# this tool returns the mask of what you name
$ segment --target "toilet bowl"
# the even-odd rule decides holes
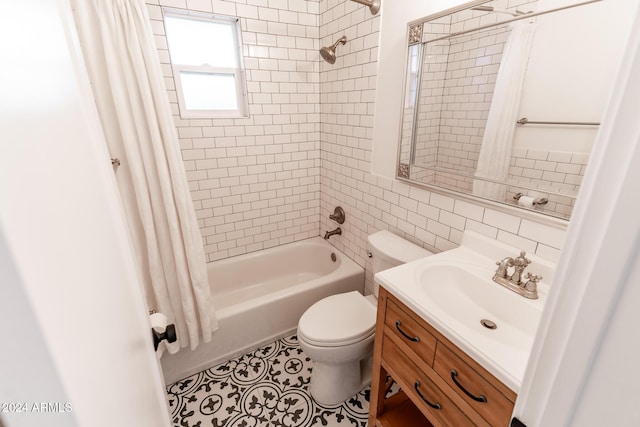
[[[376,322],[377,291],[378,287],[374,283],[374,295],[364,296],[356,291],[329,296],[315,303],[300,318],[297,334],[301,349],[314,361],[309,394],[319,403],[328,406],[340,404],[370,384],[371,374],[371,360]],[[380,231],[369,236],[368,240],[372,256],[372,267],[373,273],[420,258],[433,254],[387,231]]]
[[[333,295],[318,301],[305,312],[300,319],[298,327],[298,338],[301,348],[314,362],[311,378],[310,393],[317,402],[324,405],[334,405],[342,402],[366,386],[366,375],[367,363],[364,356],[372,354],[376,313],[376,306],[356,291]]]

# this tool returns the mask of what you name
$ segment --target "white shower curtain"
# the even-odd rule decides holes
[[[473,187],[473,194],[499,201],[505,201],[506,193],[506,185],[487,181],[485,179],[501,182],[507,181],[516,123],[520,107],[523,84],[535,30],[535,24],[527,19],[511,23],[511,32],[505,44],[488,117],[478,160]]]
[[[200,341],[209,342],[217,324],[209,288],[204,251],[181,157],[177,135],[170,108],[146,7],[143,0],[76,0],[74,4],[74,14],[99,113],[111,155],[120,159],[122,165],[116,174],[137,258],[138,271],[144,284],[148,306],[166,315],[171,323],[175,323],[179,342],[167,345],[168,352],[175,353],[182,347],[190,346],[193,350]]]

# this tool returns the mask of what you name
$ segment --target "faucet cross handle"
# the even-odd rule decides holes
[[[525,277],[525,278],[530,280],[531,281],[538,282],[544,278],[542,276],[538,276],[529,272],[528,272]]]
[[[528,266],[531,262],[531,260],[527,258],[526,257],[526,253],[525,251],[521,251],[519,256],[513,261],[516,266],[520,266],[524,267]]]
[[[526,290],[536,292],[537,290],[537,285],[539,281],[543,279],[543,278],[544,277],[535,275],[530,272],[528,272],[525,277],[525,278],[529,280],[525,283],[524,287]]]

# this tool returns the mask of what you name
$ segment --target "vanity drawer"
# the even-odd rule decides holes
[[[383,364],[389,367],[389,372],[422,413],[436,426],[449,426],[454,427],[477,426],[465,414],[429,376],[414,364],[394,342],[386,336],[383,343]],[[428,366],[425,370],[433,372]]]
[[[422,319],[416,319],[411,315],[406,312],[390,298],[388,300],[385,321],[386,329],[390,335],[395,336],[401,342],[405,344],[412,350],[428,365],[432,367],[436,346],[436,338],[421,325]]]
[[[443,380],[480,415],[492,426],[508,426],[513,409],[516,395],[497,379],[475,362],[465,355],[458,355],[441,342],[438,342],[433,368]],[[484,397],[485,402],[480,401]]]

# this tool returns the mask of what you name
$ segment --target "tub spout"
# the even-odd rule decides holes
[[[324,239],[327,240],[332,236],[335,235],[341,235],[342,233],[342,231],[340,227],[335,228],[337,229],[331,231],[327,231],[324,236]]]

